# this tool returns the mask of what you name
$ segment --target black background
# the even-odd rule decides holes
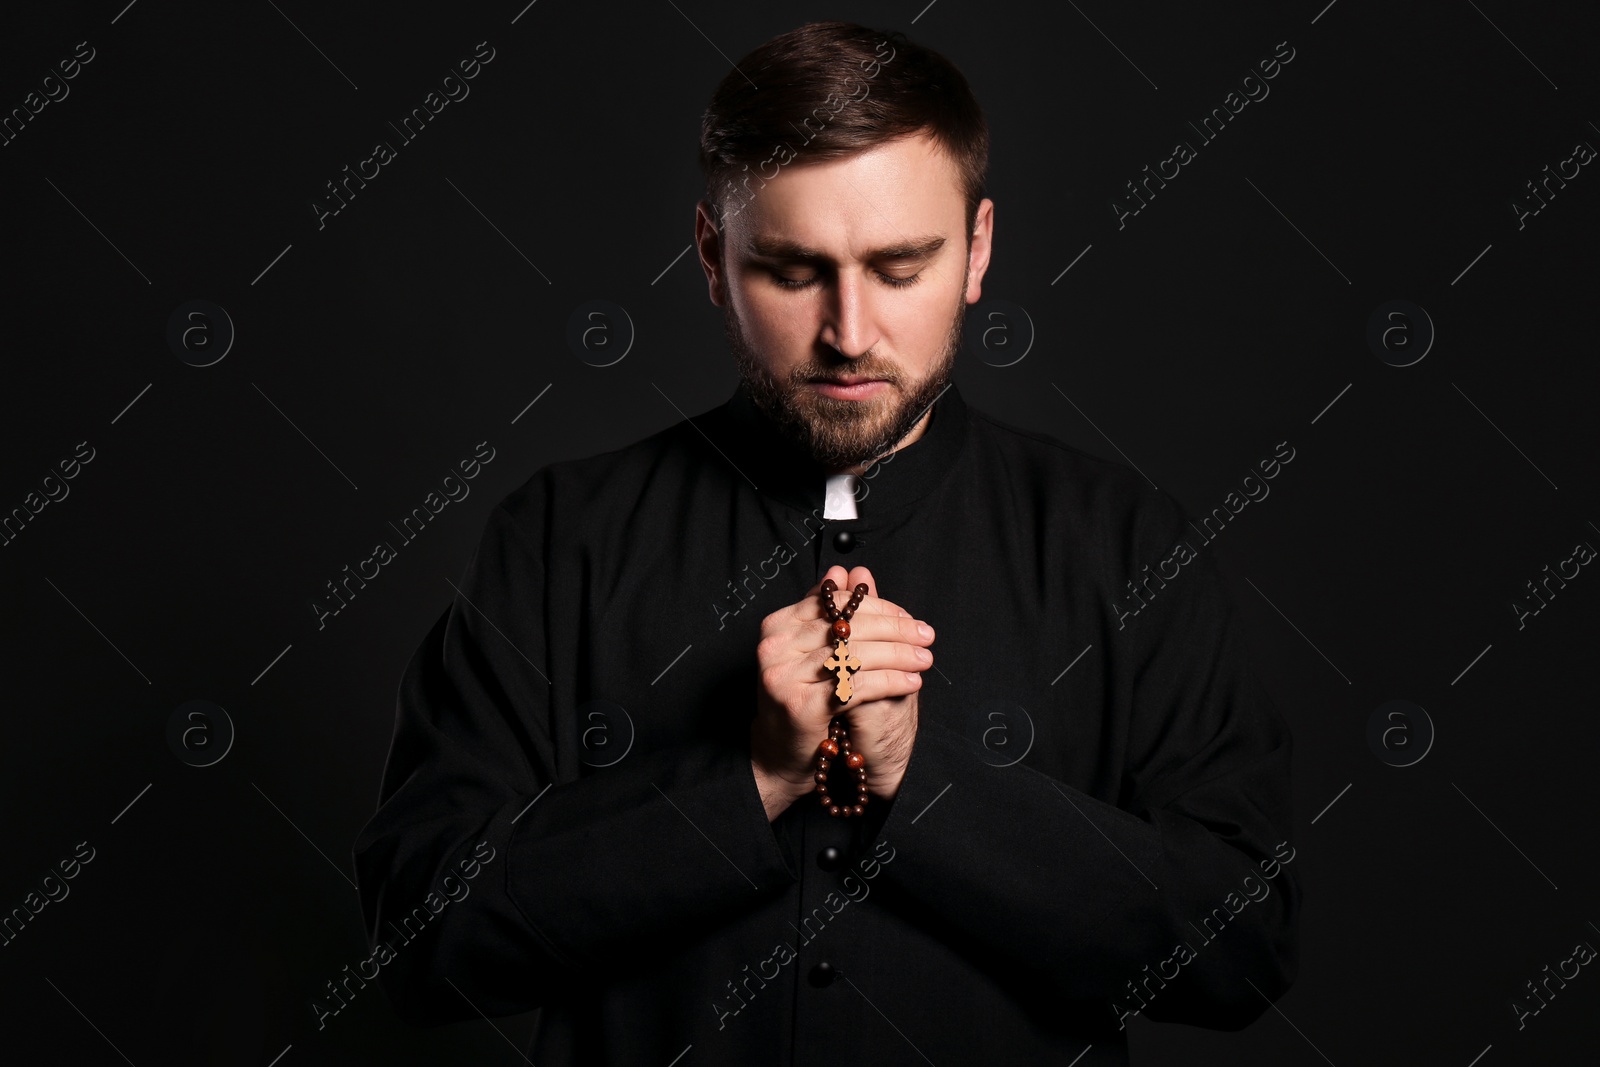
[[[1510,1004],[1542,969],[1599,940],[1594,643],[1600,582],[1589,565],[1520,630],[1510,602],[1582,542],[1598,546],[1593,316],[1600,178],[1590,163],[1520,228],[1511,202],[1581,141],[1600,146],[1593,8],[1508,3],[937,4],[485,3],[411,5],[112,1],[8,13],[0,40],[0,112],[8,113],[85,39],[96,56],[0,153],[4,292],[1,514],[8,514],[85,440],[95,457],[0,553],[5,612],[1,910],[8,912],[84,840],[96,856],[0,953],[5,1056],[86,1064],[519,1063],[533,1015],[421,1031],[396,1021],[376,985],[318,1031],[309,1001],[366,951],[348,851],[375,802],[401,669],[459,580],[489,508],[542,464],[617,447],[722,402],[737,380],[690,243],[699,115],[729,64],[772,35],[821,17],[905,30],[963,68],[991,121],[995,251],[983,294],[1025,309],[1034,343],[1017,363],[969,339],[955,376],[971,405],[1137,468],[1200,515],[1285,440],[1297,457],[1216,541],[1266,683],[1296,735],[1294,860],[1306,887],[1300,978],[1287,997],[1239,1034],[1133,1022],[1135,1063],[1554,1064],[1592,1062],[1600,982],[1589,966],[1519,1032]],[[497,457],[397,560],[320,630],[310,602],[486,439]],[[1366,743],[1372,710],[1395,698],[1421,705],[1438,733],[1421,763],[1390,767]],[[166,342],[169,315],[193,298],[223,306],[238,335],[220,363],[191,367]],[[596,297],[624,307],[637,334],[625,359],[592,367],[564,339],[573,309]],[[1438,336],[1420,363],[1391,367],[1366,342],[1369,316],[1392,299],[1424,307]],[[225,707],[237,736],[220,763],[189,767],[167,743],[168,719],[194,698]],[[496,57],[411,145],[388,130],[483,40]],[[1188,130],[1285,40],[1296,55],[1211,145]],[[310,202],[383,139],[399,156],[320,230]],[[1185,138],[1199,156],[1120,229],[1110,201]]]

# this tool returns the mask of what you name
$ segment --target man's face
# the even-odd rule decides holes
[[[928,407],[946,386],[959,348],[964,306],[978,300],[989,256],[993,203],[982,201],[970,245],[955,166],[931,138],[912,134],[841,160],[806,164],[803,153],[763,187],[730,194],[724,231],[719,242],[709,205],[701,204],[696,234],[714,302],[724,308],[725,329],[738,369],[758,406],[790,437],[830,471],[854,468],[920,436]]]

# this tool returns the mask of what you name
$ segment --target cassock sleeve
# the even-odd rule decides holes
[[[747,731],[640,752],[599,770],[580,766],[578,726],[552,713],[554,690],[573,691],[561,664],[576,661],[577,595],[551,593],[581,588],[577,561],[545,558],[546,508],[538,474],[525,486],[514,516],[504,500],[492,513],[454,600],[410,659],[399,689],[395,727],[381,786],[380,806],[353,844],[360,900],[383,986],[402,1018],[425,1025],[526,1011],[602,971],[614,979],[656,948],[724,924],[795,881],[762,804],[750,762]]]
[[[1084,616],[1104,614],[1107,623],[1094,643],[1108,645],[1107,714],[1125,721],[1126,751],[1118,807],[1026,766],[996,766],[980,744],[923,715],[902,785],[876,835],[894,844],[897,859],[882,874],[917,909],[1001,967],[1022,972],[1064,997],[1114,1001],[1107,1010],[1217,1029],[1241,1029],[1291,985],[1296,967],[1295,932],[1302,891],[1289,862],[1291,734],[1250,671],[1239,616],[1204,543],[1120,632],[1113,603],[1085,605]],[[1106,578],[1114,590],[1171,555],[1179,541],[1197,541],[1178,504],[1163,491],[1151,490],[1132,513],[1131,543],[1108,554],[1112,566],[1132,565]]]

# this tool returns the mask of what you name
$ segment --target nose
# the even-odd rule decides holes
[[[832,290],[832,299],[828,302],[820,339],[842,355],[852,359],[858,358],[870,351],[879,339],[870,295],[860,278],[841,276]]]

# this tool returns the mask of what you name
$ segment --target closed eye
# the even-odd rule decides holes
[[[792,290],[803,290],[819,283],[821,276],[816,274],[804,279],[792,279],[773,271],[774,282],[781,288]],[[896,288],[904,288],[916,284],[921,278],[921,272],[904,278],[885,274],[880,271],[875,273],[886,285]]]

